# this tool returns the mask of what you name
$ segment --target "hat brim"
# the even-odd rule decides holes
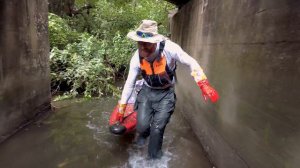
[[[139,41],[151,43],[157,43],[163,41],[164,37],[163,35],[157,34],[152,37],[144,38],[141,37],[136,34],[136,31],[132,31],[128,33],[127,36],[129,38],[135,41]]]

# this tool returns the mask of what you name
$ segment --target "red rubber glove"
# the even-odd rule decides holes
[[[118,113],[116,119],[117,121],[122,122],[124,118],[125,111],[126,107],[126,104],[119,104]]]
[[[211,86],[210,85],[207,79],[203,79],[205,80],[198,81],[197,84],[201,90],[202,92],[202,96],[203,96],[205,101],[207,101],[208,97],[214,104],[219,98],[219,96],[216,90]]]

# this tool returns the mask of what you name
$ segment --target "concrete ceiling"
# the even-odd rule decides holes
[[[181,6],[182,6],[190,0],[165,0],[176,5],[180,7]]]

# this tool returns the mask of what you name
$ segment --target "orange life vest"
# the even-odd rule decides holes
[[[142,75],[144,79],[147,83],[149,85],[152,87],[164,87],[171,84],[174,76],[174,71],[172,70],[168,67],[166,58],[162,53],[162,52],[164,48],[165,41],[164,41],[160,43],[160,45],[159,52],[153,62],[150,62],[140,56],[140,67]]]

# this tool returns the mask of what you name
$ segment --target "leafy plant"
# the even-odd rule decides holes
[[[135,43],[126,38],[126,34],[132,29],[139,25],[142,19],[151,19],[156,20],[159,24],[159,29],[161,34],[167,34],[167,12],[174,7],[163,0],[76,0],[76,5],[80,8],[88,3],[93,7],[87,12],[82,12],[81,14],[71,17],[65,16],[62,18],[49,12],[49,29],[51,50],[50,55],[50,62],[52,83],[51,86],[53,90],[63,91],[67,95],[76,96],[81,94],[86,97],[107,95],[108,94],[119,94],[120,90],[115,87],[114,84],[118,78],[126,75],[132,54],[136,48]]]
[[[85,33],[80,36],[80,42],[76,43],[68,44],[65,49],[61,50],[56,47],[53,48],[50,55],[52,84],[54,85],[61,86],[58,84],[64,83],[68,86],[69,90],[69,94],[76,96],[80,93],[84,94],[85,97],[97,96],[101,96],[101,95],[114,93],[118,90],[112,85],[114,82],[114,72],[113,68],[105,64],[105,55],[106,53],[102,46],[106,45],[92,36]]]
[[[79,41],[78,40],[79,33],[76,31],[72,30],[70,26],[67,24],[66,20],[52,13],[49,13],[48,17],[49,19],[49,36],[50,46],[51,48],[55,46],[56,47],[60,49],[61,49],[65,48],[67,44],[75,42]]]

